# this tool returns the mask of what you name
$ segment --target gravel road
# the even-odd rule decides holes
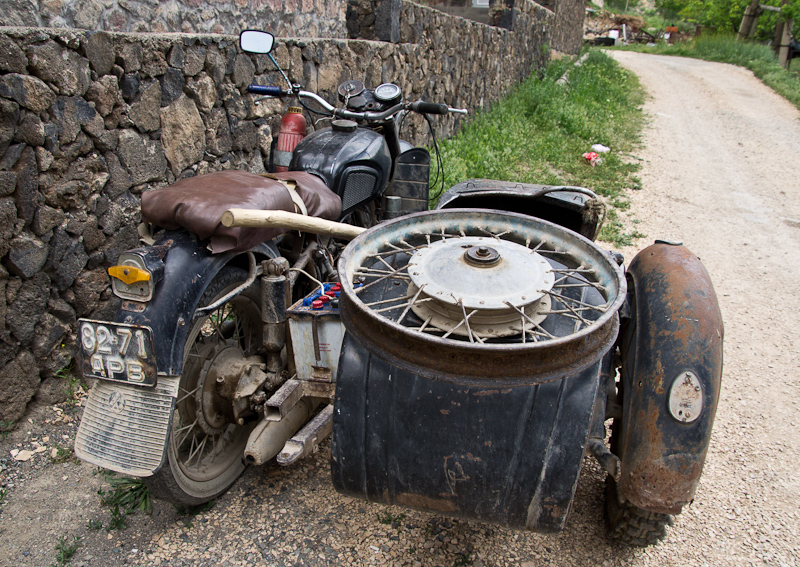
[[[90,520],[107,526],[111,515],[94,492],[104,484],[90,466],[73,462],[54,464],[47,458],[54,448],[74,439],[75,421],[68,407],[41,406],[33,409],[22,426],[0,443],[4,500],[0,506],[0,565],[46,566],[56,563],[56,543],[81,538],[70,563],[75,566],[158,565],[285,565],[597,566],[800,566],[800,350],[797,336],[800,307],[800,118],[797,110],[741,68],[686,59],[618,52],[613,57],[638,75],[650,95],[645,108],[651,118],[642,152],[642,190],[632,192],[628,222],[644,234],[639,249],[659,238],[679,239],[702,258],[714,281],[725,321],[725,371],[712,444],[696,500],[676,521],[662,544],[642,550],[621,548],[607,541],[603,520],[603,473],[587,458],[567,529],[555,536],[516,532],[475,522],[459,521],[351,500],[334,492],[328,476],[329,443],[293,469],[253,468],[209,510],[188,516],[157,502],[152,516],[132,515],[125,530],[91,530]],[[47,448],[23,463],[10,459],[10,449],[36,449],[34,443]],[[629,261],[638,250],[633,247],[622,251]]]

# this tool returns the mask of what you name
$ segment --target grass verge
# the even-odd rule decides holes
[[[639,165],[631,153],[640,146],[640,133],[644,118],[641,110],[643,91],[636,77],[599,50],[592,50],[582,66],[575,66],[573,61],[561,60],[551,63],[541,77],[531,77],[487,111],[480,112],[466,124],[458,135],[442,142],[440,146],[444,167],[444,183],[432,188],[432,195],[437,199],[442,189],[471,178],[481,178],[551,185],[576,185],[586,187],[605,197],[610,205],[605,227],[599,238],[621,246],[637,235],[625,234],[613,208],[625,204],[624,189],[638,187],[639,181],[635,175]],[[610,147],[612,151],[603,155],[603,164],[592,168],[582,156],[598,143]],[[569,71],[568,85],[557,84],[558,79]]]
[[[705,34],[690,41],[673,45],[661,44],[651,47],[640,45],[615,48],[640,52],[688,57],[710,61],[728,63],[744,67],[750,70],[768,86],[800,109],[800,71],[786,70],[780,66],[771,47],[750,41],[737,41],[734,35],[727,34]],[[800,61],[794,61],[795,69],[800,69]]]

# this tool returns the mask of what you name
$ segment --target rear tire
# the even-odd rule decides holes
[[[666,527],[674,525],[672,515],[642,510],[624,499],[620,504],[616,483],[612,477],[606,477],[606,508],[609,527],[609,534],[612,539],[629,546],[644,547],[656,544],[666,537]]]
[[[253,356],[261,348],[262,336],[260,285],[256,282],[244,292],[232,298],[212,312],[193,317],[184,349],[183,367],[170,437],[167,444],[167,460],[156,475],[143,479],[154,496],[180,506],[196,506],[212,500],[227,490],[245,470],[242,454],[249,435],[256,422],[240,425],[224,415],[229,413],[224,406],[227,400],[215,398],[215,384],[205,383],[205,375],[220,352],[238,349],[244,357]],[[209,305],[231,291],[246,279],[247,273],[240,268],[226,267],[216,275],[201,299],[199,306]]]

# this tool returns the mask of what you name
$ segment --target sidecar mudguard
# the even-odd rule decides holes
[[[574,495],[588,436],[600,377],[600,362],[570,376],[542,384],[512,388],[470,387],[434,380],[399,369],[362,347],[351,334],[346,332],[339,363],[334,414],[331,464],[333,485],[340,492],[361,499],[540,532],[556,532],[564,528]]]
[[[248,269],[247,257],[239,252],[212,254],[196,235],[183,231],[168,231],[155,245],[169,244],[169,249],[164,258],[164,277],[157,283],[153,299],[146,303],[123,300],[115,318],[115,322],[151,327],[153,335],[158,375],[180,375],[182,371],[183,351],[193,314],[204,292],[215,276],[224,266],[232,263]],[[252,249],[258,259],[273,258],[279,255],[274,243],[266,242]]]
[[[623,461],[619,489],[623,497],[639,508],[653,512],[676,514],[693,499],[701,474],[709,443],[720,390],[723,355],[723,324],[715,293],[708,274],[699,259],[682,245],[657,243],[642,251],[633,259],[627,271],[630,319],[624,320],[621,335],[623,410],[622,427],[615,432],[612,448]]]

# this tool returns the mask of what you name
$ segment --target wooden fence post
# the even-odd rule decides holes
[[[759,9],[759,4],[760,0],[752,0],[745,10],[744,14],[737,36],[737,40],[741,40],[745,39],[751,35],[755,20],[756,20]]]

